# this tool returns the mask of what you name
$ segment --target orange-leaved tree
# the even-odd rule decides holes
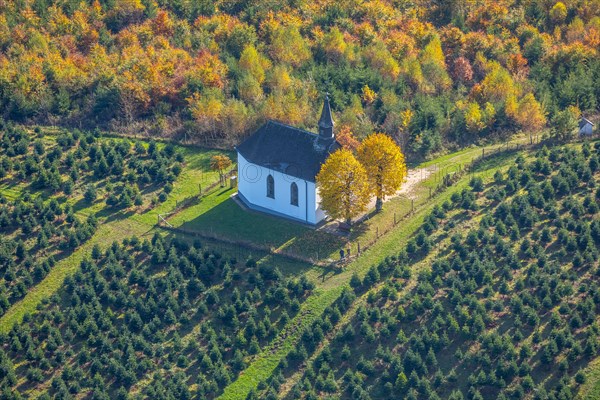
[[[349,150],[354,151],[360,146],[360,143],[355,137],[351,130],[350,126],[346,125],[342,125],[336,133],[336,139],[338,143],[342,145],[342,147]]]
[[[400,187],[407,173],[404,157],[400,149],[397,145],[388,135],[381,133],[375,133],[367,137],[361,144],[357,151],[357,157],[366,170],[370,188],[377,198],[376,206],[377,212],[382,209],[384,197],[394,194]]]
[[[321,200],[321,206],[327,213],[331,217],[335,219],[343,218],[347,224],[351,224],[353,218],[365,211],[371,197],[365,169],[349,150],[345,149],[339,149],[330,156],[322,166],[317,178],[317,183]]]
[[[232,166],[232,161],[228,156],[224,155],[214,155],[210,161],[210,165],[211,169],[218,172],[221,185],[223,187],[225,180],[225,170]]]

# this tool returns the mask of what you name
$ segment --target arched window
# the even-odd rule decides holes
[[[298,187],[296,183],[294,182],[293,182],[290,187],[290,201],[291,205],[298,206]]]
[[[268,175],[267,180],[267,197],[274,198],[275,198],[274,181],[274,179],[272,175]]]

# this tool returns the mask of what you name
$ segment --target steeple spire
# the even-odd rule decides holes
[[[319,135],[323,138],[330,139],[334,137],[333,126],[334,128],[334,123],[331,112],[329,101],[328,92],[325,97],[323,106],[320,118],[318,125],[319,131]]]

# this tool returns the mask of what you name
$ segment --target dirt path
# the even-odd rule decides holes
[[[416,185],[422,181],[428,178],[433,172],[434,167],[425,167],[427,168],[413,169],[409,170],[404,182],[401,187],[394,196],[390,196],[384,200],[386,201],[390,199],[399,195],[404,195],[412,200],[415,196],[413,192]]]
[[[383,202],[386,202],[396,197],[400,196],[404,196],[410,199],[416,198],[414,191],[415,187],[421,182],[429,177],[434,171],[434,166],[424,168],[414,169],[409,169],[404,182],[402,183],[401,187],[394,195],[386,197]],[[366,214],[370,213],[374,209],[376,205],[376,198],[372,198],[368,205]],[[364,217],[364,215],[356,219],[358,220]]]
[[[427,179],[434,171],[435,167],[431,166],[422,168],[408,170],[407,175],[399,190],[393,195],[385,198],[384,203],[399,196],[404,196],[411,200],[416,198],[415,187],[421,182]],[[330,221],[318,228],[319,231],[323,231],[338,236],[344,236],[343,232],[339,230],[340,221]],[[357,223],[366,218],[376,208],[376,199],[374,196],[367,206],[367,211],[361,215],[353,219],[353,223]]]

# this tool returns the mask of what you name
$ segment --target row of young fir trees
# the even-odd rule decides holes
[[[381,133],[373,133],[355,147],[349,146],[338,150],[331,155],[323,165],[317,177],[317,182],[321,199],[321,207],[334,219],[343,218],[348,225],[352,224],[352,219],[365,212],[372,197],[376,196],[376,210],[381,211],[385,196],[390,196],[398,191],[407,174],[406,166],[403,153],[396,143],[388,135]]]

